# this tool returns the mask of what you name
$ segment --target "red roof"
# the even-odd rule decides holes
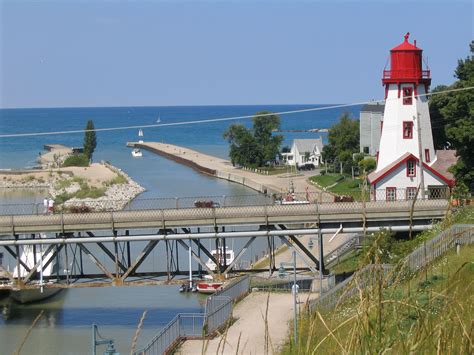
[[[455,150],[436,150],[436,161],[430,167],[439,172],[446,177],[454,181],[454,175],[447,170],[453,165],[457,163],[458,158]]]
[[[399,166],[403,163],[410,159],[412,159],[418,162],[418,158],[412,154],[407,152],[399,158],[378,172],[373,172],[368,175],[368,180],[371,185],[373,185],[392,172]],[[426,163],[423,163],[423,168],[429,171],[444,181],[448,186],[453,186],[455,181],[447,177],[440,172],[427,165]]]
[[[391,49],[392,53],[394,51],[421,51],[423,50],[419,48],[412,44],[408,42],[409,35],[409,31],[405,36],[405,38],[404,42],[397,46]]]

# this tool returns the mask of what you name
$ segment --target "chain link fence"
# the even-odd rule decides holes
[[[268,195],[260,194],[229,196],[206,196],[163,198],[124,200],[113,200],[104,198],[92,199],[70,200],[54,206],[54,213],[79,213],[125,211],[166,210],[173,209],[210,208],[256,206],[289,205],[295,206],[314,203],[323,204],[331,204],[336,203],[342,208],[344,203],[377,201],[378,202],[408,201],[412,202],[416,194],[416,189],[387,189],[378,189],[372,192],[355,190],[339,192],[337,196],[324,192],[298,192],[283,194],[276,194]],[[40,215],[49,213],[42,203],[33,203],[29,204],[0,204],[0,215]],[[445,200],[449,198],[449,190],[439,187],[426,190],[424,195],[426,200]],[[416,205],[420,204],[422,200],[420,191],[417,197]]]

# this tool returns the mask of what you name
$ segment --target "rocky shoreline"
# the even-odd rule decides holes
[[[28,189],[47,190],[48,197],[56,201],[55,208],[57,211],[77,209],[99,211],[114,211],[121,210],[137,196],[146,190],[136,182],[127,174],[121,170],[107,163],[103,162],[100,164],[94,164],[94,174],[101,177],[93,179],[89,177],[78,178],[81,172],[88,169],[74,167],[58,169],[43,169],[11,171],[0,171],[0,189]],[[92,185],[100,185],[103,190],[103,196],[96,198],[81,198],[73,197],[66,200],[63,204],[59,202],[61,195],[67,194],[71,195],[79,191],[83,182]],[[108,183],[106,176],[111,182],[119,177],[118,182],[112,183]]]

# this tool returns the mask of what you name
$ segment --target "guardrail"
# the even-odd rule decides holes
[[[176,317],[165,326],[150,342],[144,349],[135,352],[136,355],[160,354],[165,354],[169,349],[178,344],[179,340],[185,337],[201,337],[202,334],[205,316],[203,313],[179,313]]]
[[[367,265],[347,279],[338,284],[320,297],[308,303],[308,308],[310,312],[314,312],[316,308],[329,309],[334,308],[339,303],[351,297],[358,292],[358,288],[363,288],[369,285],[373,281],[375,273],[374,271],[382,271],[385,277],[394,268],[390,265],[384,264],[370,264]]]
[[[250,275],[246,275],[241,277],[238,281],[234,282],[228,286],[216,292],[212,297],[221,296],[228,297],[234,301],[239,300],[248,293],[250,286]]]
[[[112,200],[103,198],[91,199],[69,200],[62,204],[56,204],[54,208],[55,213],[84,213],[122,211],[135,211],[169,209],[207,208],[257,206],[269,206],[277,204],[288,205],[301,203],[316,203],[320,204],[369,201],[389,202],[398,201],[413,201],[414,195],[413,189],[400,189],[387,191],[379,189],[371,192],[355,190],[341,192],[335,197],[326,192],[297,192],[289,194],[275,194],[271,195],[258,194],[231,196],[206,196],[163,198],[124,200]],[[28,203],[24,204],[0,204],[0,215],[39,215],[48,214],[42,203]],[[428,200],[440,199],[444,200],[450,198],[447,189],[432,189],[424,193]],[[417,205],[422,201],[418,196]]]
[[[168,353],[184,339],[191,337],[196,338],[201,338],[209,336],[227,323],[232,318],[232,307],[234,302],[242,297],[248,292],[250,283],[250,276],[246,275],[223,289],[208,297],[206,301],[205,313],[180,313],[155,336],[145,348],[134,353],[135,355],[162,354]]]
[[[349,253],[357,249],[362,243],[364,236],[359,234],[353,234],[349,239],[329,253],[325,256],[324,260],[326,268],[330,266],[340,262],[342,257],[346,256]]]
[[[209,226],[217,223],[223,225],[280,223],[278,224],[311,223],[316,221],[336,223],[347,221],[355,221],[379,219],[414,219],[425,218],[434,219],[444,217],[448,204],[448,200],[423,200],[417,202],[412,214],[413,205],[411,201],[399,201],[389,202],[383,201],[359,202],[288,204],[279,205],[212,208],[167,209],[108,212],[74,213],[63,213],[40,216],[32,215],[18,215],[0,216],[0,233],[15,233],[56,232],[61,233],[79,231],[121,229],[154,228],[171,228]]]
[[[408,255],[400,264],[406,268],[411,272],[416,272],[447,252],[458,244],[465,245],[474,243],[474,225],[454,225],[449,228],[428,241],[424,243]],[[310,302],[308,308],[311,313],[317,308],[329,309],[333,308],[339,303],[353,296],[359,289],[368,286],[373,280],[376,270],[383,270],[385,280],[394,266],[393,265],[379,264],[378,265],[370,264],[355,273],[350,277],[337,285],[319,298]],[[392,282],[389,279],[387,283]]]

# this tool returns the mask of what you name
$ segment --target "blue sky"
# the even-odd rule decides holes
[[[0,0],[1,21],[0,64],[0,107],[58,107],[259,104],[347,103],[383,98],[380,78],[391,48],[402,42],[404,33],[409,31],[422,49],[432,71],[433,85],[452,83],[457,60],[468,55],[469,42],[473,39],[473,5],[470,1],[223,1],[13,1]]]

